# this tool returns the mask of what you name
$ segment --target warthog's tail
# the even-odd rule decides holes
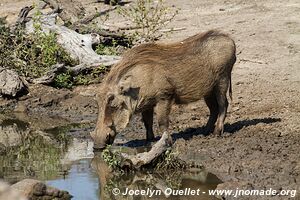
[[[231,79],[232,75],[232,73],[231,75],[233,66],[235,64],[236,60],[235,49],[234,51],[234,55],[232,60],[230,73],[229,76],[229,90],[228,88],[229,97],[232,104],[233,99],[232,98],[232,77]]]
[[[231,103],[232,101],[232,82],[231,77],[230,75],[229,86],[229,96]]]

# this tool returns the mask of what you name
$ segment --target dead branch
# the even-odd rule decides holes
[[[186,27],[181,27],[177,28],[173,28],[158,30],[161,32],[170,32],[177,31],[186,30]]]
[[[58,1],[52,0],[41,0],[44,2],[52,8],[52,12],[48,14],[59,13],[61,10],[57,2]]]
[[[136,155],[130,155],[123,153],[121,155],[123,158],[123,167],[125,167],[132,168],[138,169],[142,167],[143,166],[147,165],[154,161],[163,154],[166,150],[172,146],[172,141],[171,136],[167,133],[165,132],[157,143],[155,143],[149,152],[140,153]]]
[[[118,7],[112,7],[114,8],[110,8],[106,10],[99,12],[86,16],[82,19],[81,19],[74,23],[75,24],[87,24],[94,20],[96,18],[106,14],[109,12],[110,12],[116,9]]]
[[[255,63],[260,64],[268,64],[268,63],[263,61],[257,60],[253,60],[240,58],[240,61],[247,62]]]
[[[34,83],[38,83],[47,84],[51,83],[58,74],[63,72],[68,71],[73,75],[77,75],[83,71],[90,70],[101,65],[106,66],[110,66],[116,63],[121,57],[115,56],[111,56],[99,55],[93,50],[92,46],[99,43],[103,42],[98,34],[93,33],[91,34],[81,34],[64,26],[58,25],[56,24],[56,20],[59,13],[60,6],[56,0],[42,0],[46,3],[52,7],[54,11],[50,14],[42,15],[40,19],[41,27],[42,31],[46,33],[51,32],[56,33],[57,37],[57,41],[66,51],[73,59],[78,61],[79,65],[72,67],[65,66],[62,64],[58,64],[56,65],[42,77],[33,80]],[[33,25],[34,24],[32,19],[28,17],[29,12],[33,9],[33,6],[26,7],[22,8],[19,14],[15,27],[18,25],[26,25],[26,29],[27,33],[33,33],[35,29]],[[99,32],[106,37],[110,37],[116,39],[125,38],[120,35],[106,31],[102,31],[104,32]],[[84,18],[82,22],[92,20],[93,17],[87,17],[89,18]]]
[[[61,73],[64,72],[65,72],[69,69],[63,64],[58,64],[54,65],[50,71],[46,72],[47,73],[43,76],[39,78],[33,80],[33,83],[38,84],[48,84],[52,83],[56,76]]]
[[[27,17],[29,13],[34,7],[35,6],[27,6],[23,8],[22,8],[19,13],[18,16],[17,20],[16,21],[16,25],[22,25],[29,21],[28,17]]]

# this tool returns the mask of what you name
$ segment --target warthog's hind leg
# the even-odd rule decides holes
[[[219,111],[217,99],[215,94],[213,90],[208,96],[204,97],[206,103],[209,109],[210,113],[210,115],[208,121],[206,125],[206,129],[205,133],[208,134],[210,133],[214,130],[215,124],[217,120]]]
[[[219,113],[216,124],[213,134],[217,135],[221,135],[223,133],[224,129],[224,123],[226,116],[228,106],[228,102],[226,94],[229,86],[229,80],[226,78],[220,80],[218,85],[216,87],[216,91],[215,93],[218,104]]]

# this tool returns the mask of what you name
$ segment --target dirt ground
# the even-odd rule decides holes
[[[188,0],[184,1],[178,0],[167,1],[167,5],[174,5],[181,10],[172,23],[167,27],[184,28],[184,30],[174,32],[161,40],[167,42],[181,40],[196,33],[212,29],[217,29],[230,34],[236,42],[237,48],[237,61],[234,67],[232,76],[233,86],[233,100],[230,104],[229,112],[227,116],[224,136],[220,137],[204,136],[202,134],[208,115],[208,110],[203,101],[185,106],[174,106],[171,116],[171,126],[174,131],[173,137],[180,156],[186,159],[194,159],[225,181],[245,182],[258,189],[297,189],[300,193],[300,2],[296,0],[277,1],[273,0],[258,0],[254,1],[236,0],[218,0],[214,1],[204,0]],[[84,86],[76,89],[46,107],[44,112],[51,110],[52,114],[62,114],[71,118],[81,112],[81,120],[85,120],[85,116],[91,121],[95,120],[97,112],[92,91],[90,95]],[[128,140],[145,139],[145,134],[139,116],[133,119],[130,127],[123,134]],[[3,12],[18,13],[10,7],[13,1],[1,1],[1,7],[7,5],[7,10],[1,9],[0,16],[3,16]],[[126,22],[119,20],[117,24],[112,13],[112,18],[105,23],[114,26]],[[20,102],[26,107],[33,102],[29,96]],[[265,199],[290,199],[286,197],[273,196]],[[17,102],[11,103],[1,101],[1,105],[17,105]],[[14,4],[22,7],[25,1],[19,1]],[[95,91],[98,86],[89,86],[88,90]],[[9,19],[13,19],[12,14]]]

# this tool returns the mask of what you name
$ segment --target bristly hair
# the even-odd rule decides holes
[[[197,34],[186,39],[182,41],[169,44],[153,43],[148,43],[139,45],[131,49],[124,53],[120,62],[113,66],[107,77],[105,81],[108,83],[114,80],[119,80],[122,76],[124,74],[130,70],[133,66],[140,64],[158,63],[161,65],[165,65],[171,61],[177,60],[181,60],[182,58],[188,54],[192,55],[196,53],[201,50],[200,46],[204,45],[210,38],[212,39],[216,36],[224,36],[228,37],[229,36],[216,30],[211,30],[206,32]]]

